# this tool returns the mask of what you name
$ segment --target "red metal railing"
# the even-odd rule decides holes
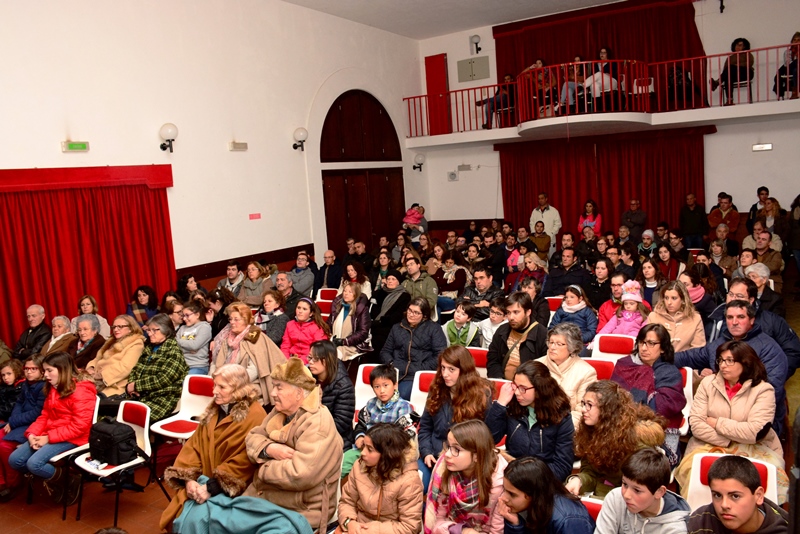
[[[436,95],[423,95],[405,98],[409,128],[409,138],[479,130],[485,127],[511,127],[523,122],[557,116],[611,112],[654,113],[732,104],[766,102],[797,97],[800,92],[800,77],[798,71],[800,43],[747,51],[653,63],[623,60],[591,61],[550,66],[523,71],[515,82],[454,91]]]

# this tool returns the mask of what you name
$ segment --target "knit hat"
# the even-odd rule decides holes
[[[648,236],[649,237],[652,239],[654,239],[655,234],[654,234],[653,230],[649,229],[648,229],[643,232],[642,237]]]
[[[630,300],[642,303],[642,298],[640,290],[641,290],[640,285],[637,281],[633,280],[629,280],[622,285],[623,293],[620,301],[624,302]]]
[[[278,365],[271,373],[271,379],[278,380],[290,384],[309,391],[313,390],[317,384],[311,372],[298,357],[290,357],[286,363]]]
[[[390,276],[394,277],[401,283],[403,282],[405,278],[404,276],[399,270],[395,269],[389,269],[384,277],[385,278]]]

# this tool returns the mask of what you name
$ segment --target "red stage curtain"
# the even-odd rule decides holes
[[[0,230],[0,244],[4,253],[0,265],[0,289],[3,295],[0,311],[5,320],[0,323],[0,337],[12,348],[27,325],[25,310],[29,304],[38,303],[45,307],[48,324],[55,315],[77,316],[78,299],[85,293],[97,298],[100,314],[109,320],[124,312],[131,295],[138,285],[152,285],[159,293],[169,289],[175,284],[175,270],[166,187],[172,185],[170,166],[140,166],[141,184],[155,183],[158,188],[152,189],[146,185],[111,186],[129,176],[132,168],[64,169],[42,169],[43,176],[60,175],[60,183],[52,182],[57,189],[32,191],[23,190],[35,182],[36,170],[0,171],[0,205],[5,221]],[[77,182],[93,183],[95,187],[74,187]]]
[[[652,62],[706,56],[694,19],[695,12],[690,0],[632,0],[620,3],[502,25],[492,28],[496,46],[497,76],[499,81],[507,72],[516,75],[540,57],[549,65],[571,62],[577,54],[585,60],[595,60],[600,47],[609,47],[612,52],[611,58]]]
[[[502,192],[505,218],[518,226],[528,224],[540,191],[548,192],[551,204],[559,210],[563,223],[562,231],[577,233],[578,220],[587,199],[595,199],[603,218],[603,230],[612,230],[617,233],[622,213],[627,209],[630,198],[639,198],[648,217],[648,227],[653,229],[662,219],[677,225],[678,214],[688,192],[695,192],[699,203],[704,204],[704,158],[703,135],[715,132],[715,127],[706,127],[609,136],[573,138],[569,140],[549,140],[515,144],[495,145],[500,154]]]

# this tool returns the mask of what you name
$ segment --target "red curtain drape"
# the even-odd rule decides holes
[[[587,199],[595,200],[603,217],[603,229],[617,231],[621,217],[631,198],[640,199],[647,215],[648,227],[653,229],[662,219],[676,225],[679,211],[688,192],[695,192],[699,203],[704,203],[704,158],[703,135],[716,132],[715,127],[706,127],[608,136],[574,138],[567,140],[532,141],[528,143],[495,145],[500,154],[502,192],[505,218],[517,226],[528,225],[531,213],[537,203],[538,192],[548,192],[551,204],[559,210],[563,223],[562,231],[577,233],[578,220]]]
[[[612,50],[612,59],[636,60],[651,62],[706,56],[695,22],[695,12],[690,0],[632,0],[620,3],[502,25],[492,28],[496,46],[497,76],[499,81],[507,73],[515,75],[541,57],[547,65],[571,62],[577,54],[585,60],[597,59],[597,53],[602,46]]]
[[[100,314],[110,320],[123,312],[137,285],[151,285],[160,293],[175,285],[175,269],[166,187],[172,184],[170,166],[141,166],[140,171],[142,185],[114,185],[121,175],[129,175],[130,168],[75,169],[40,169],[46,175],[59,174],[63,181],[56,189],[34,191],[24,190],[36,182],[36,170],[0,171],[0,209],[4,215],[4,223],[0,228],[0,245],[4,253],[0,263],[0,291],[4,297],[0,303],[0,337],[12,348],[27,325],[25,310],[30,304],[37,303],[45,307],[48,323],[55,315],[78,316],[78,299],[85,293],[97,298]],[[79,181],[92,184],[96,187],[73,187]],[[148,187],[148,182],[157,184],[156,188]]]

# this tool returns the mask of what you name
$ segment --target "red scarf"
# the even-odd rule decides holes
[[[679,262],[674,259],[675,258],[670,258],[669,263],[664,263],[663,261],[659,260],[658,264],[662,273],[667,280],[672,281],[677,280],[678,276]]]

